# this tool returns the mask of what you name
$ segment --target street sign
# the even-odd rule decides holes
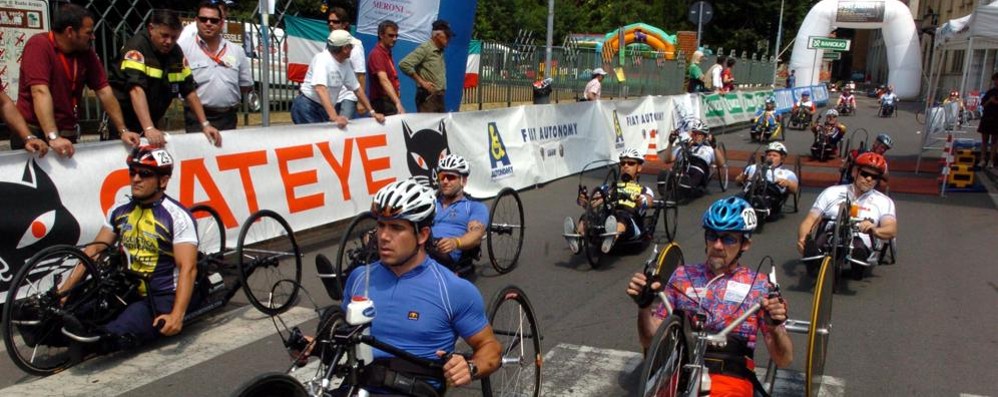
[[[814,36],[810,36],[808,40],[808,49],[832,50],[837,51],[849,51],[851,47],[851,40],[847,39],[842,39]]]
[[[842,55],[840,52],[828,51],[823,53],[823,60],[830,60],[834,61],[836,60],[840,60]]]
[[[688,12],[688,20],[694,24],[706,24],[711,21],[714,13],[712,6],[709,2],[703,1],[697,1],[690,5]],[[701,5],[702,7],[702,20],[701,17]]]

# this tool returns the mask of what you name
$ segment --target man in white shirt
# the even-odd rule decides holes
[[[328,35],[326,50],[315,55],[310,62],[309,68],[300,89],[300,94],[293,100],[291,113],[294,124],[320,123],[332,121],[341,129],[346,127],[349,119],[337,113],[334,104],[341,90],[352,90],[364,108],[371,109],[370,104],[348,60],[354,39],[346,30],[334,30]],[[375,112],[371,115],[381,124],[384,120],[384,115]]]
[[[722,55],[718,55],[716,60],[716,64],[712,66],[708,69],[708,73],[711,84],[709,88],[718,93],[723,87],[722,72],[724,68],[724,64],[726,60],[726,57]]]
[[[798,176],[791,170],[784,167],[784,163],[787,156],[787,149],[781,142],[772,142],[766,147],[764,163],[767,168],[763,177],[766,185],[761,197],[744,197],[757,209],[763,208],[768,209],[767,218],[772,219],[780,214],[784,203],[791,193],[797,193],[799,186]],[[759,164],[751,164],[735,179],[738,183],[744,185],[744,190],[747,194],[752,188],[753,177],[759,168]]]
[[[242,48],[224,38],[222,31],[225,21],[220,2],[203,1],[198,8],[195,20],[197,34],[180,38],[178,43],[189,63],[194,79],[197,84],[197,92],[200,99],[208,122],[219,130],[236,130],[238,109],[243,93],[251,92],[253,85],[250,63]],[[202,127],[189,107],[185,107],[185,127],[187,132],[202,132]]]
[[[358,115],[362,115],[367,113],[368,108],[363,106],[358,109],[358,99],[355,93],[349,90],[341,90],[335,106],[337,113],[348,119],[353,119]],[[356,78],[359,83],[362,91],[366,85],[366,68],[365,51],[362,42],[354,37],[349,62],[356,75]],[[349,32],[350,28],[349,14],[342,7],[332,7],[329,11],[327,18],[328,26],[331,31],[339,29]]]
[[[699,190],[705,186],[710,175],[711,163],[720,168],[726,163],[722,153],[716,149],[716,145],[707,125],[699,119],[691,123],[689,138],[680,139],[681,135],[678,130],[671,134],[665,151],[666,155],[664,161],[668,163],[674,162],[682,158],[684,154],[682,146],[687,146],[691,156],[688,160],[685,179],[678,181],[683,189]],[[681,145],[675,145],[676,140],[680,140]]]
[[[585,87],[583,94],[584,100],[591,101],[599,100],[601,96],[601,83],[607,73],[601,68],[594,69],[592,78]]]

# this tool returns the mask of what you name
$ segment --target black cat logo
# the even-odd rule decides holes
[[[436,170],[439,160],[450,154],[446,133],[444,121],[440,120],[439,131],[431,129],[422,129],[414,133],[404,120],[402,124],[407,150],[407,161],[410,174],[413,179],[426,186],[433,187],[436,181]]]
[[[21,182],[0,182],[0,208],[4,209],[4,218],[0,225],[0,266],[0,291],[6,291],[17,270],[33,255],[44,248],[57,244],[77,244],[80,237],[80,227],[78,222],[62,203],[57,188],[49,177],[33,160],[29,160],[25,166],[25,170]]]

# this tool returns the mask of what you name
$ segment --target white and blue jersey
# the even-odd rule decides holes
[[[460,237],[467,233],[468,229],[468,225],[470,221],[479,221],[483,226],[488,225],[488,211],[485,205],[476,201],[470,200],[466,197],[462,197],[445,207],[439,197],[435,203],[436,209],[433,224],[431,228],[433,238],[443,238]],[[452,260],[456,263],[461,256],[462,250],[456,249],[449,253]]]
[[[436,351],[453,352],[458,335],[466,340],[483,330],[488,324],[485,314],[484,302],[476,287],[469,281],[459,278],[454,273],[427,256],[423,263],[399,277],[379,261],[371,265],[368,297],[374,304],[376,313],[371,328],[371,335],[383,342],[425,359],[437,360]],[[363,296],[367,269],[361,267],[352,272],[347,280],[342,308],[345,312],[351,296]],[[390,354],[374,348],[374,359],[391,358]]]

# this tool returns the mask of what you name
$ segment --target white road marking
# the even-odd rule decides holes
[[[235,310],[199,321],[179,337],[153,350],[134,353],[123,353],[92,359],[65,371],[48,377],[31,380],[0,390],[0,395],[19,396],[97,396],[118,395],[169,376],[238,348],[274,334],[276,330],[269,319],[251,306]],[[280,316],[289,327],[318,317],[312,309],[295,307]]]

